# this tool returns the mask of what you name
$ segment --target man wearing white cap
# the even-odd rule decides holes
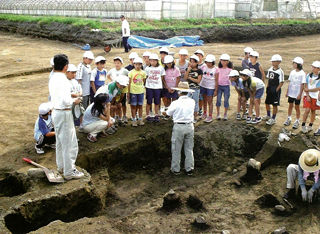
[[[301,154],[299,159],[298,164],[290,164],[287,168],[287,189],[288,189],[287,193],[283,195],[283,198],[288,199],[294,197],[296,192],[295,187],[295,181],[297,177],[298,179],[302,194],[302,200],[312,203],[314,192],[318,190],[320,187],[319,173],[320,165],[319,158],[320,160],[320,151],[314,149],[310,149],[305,151]],[[307,192],[306,186],[310,181],[309,186],[313,183],[312,187]]]
[[[52,122],[51,113],[52,107],[52,103],[48,102],[49,103],[42,103],[39,107],[39,115],[35,123],[34,130],[34,137],[37,142],[35,145],[36,152],[39,154],[43,154],[44,153],[43,148],[43,146],[47,145],[51,147],[51,148],[55,148],[55,140],[56,142],[54,128]]]
[[[91,67],[90,65],[95,58],[93,53],[90,51],[85,51],[83,55],[83,61],[78,65],[77,70],[77,74],[76,78],[81,85],[82,87],[83,94],[83,98],[82,102],[85,109],[89,106],[90,100],[90,81],[91,71]],[[81,117],[80,122],[80,126],[79,131],[83,133],[82,119]]]
[[[194,158],[193,154],[194,136],[194,127],[193,123],[194,115],[195,101],[187,96],[189,92],[193,94],[194,90],[189,89],[188,82],[180,82],[177,88],[172,88],[177,90],[179,94],[179,98],[171,103],[166,112],[163,112],[164,115],[172,116],[174,124],[173,128],[171,142],[172,140],[172,153],[171,172],[175,175],[179,175],[180,173],[181,149],[184,144],[185,162],[185,168],[187,176],[192,176],[194,168]]]
[[[128,43],[128,39],[130,36],[130,29],[129,24],[124,15],[121,15],[120,18],[122,22],[122,40],[124,48],[125,49],[123,53],[127,53],[133,48]]]
[[[55,129],[56,141],[56,158],[57,168],[59,172],[64,174],[66,180],[83,178],[84,174],[76,169],[75,163],[78,152],[78,144],[71,110],[72,104],[79,104],[81,100],[80,98],[71,98],[71,85],[65,74],[68,68],[69,59],[65,54],[59,54],[54,57],[54,74],[49,83],[49,89],[53,106],[52,118]]]

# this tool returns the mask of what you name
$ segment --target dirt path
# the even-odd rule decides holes
[[[285,174],[285,167],[280,165],[277,169],[263,171],[266,179],[257,187],[247,187],[241,190],[237,190],[226,184],[215,185],[215,180],[222,180],[225,173],[215,177],[195,178],[188,181],[182,177],[179,181],[172,181],[171,185],[176,187],[175,182],[179,183],[184,189],[190,188],[189,193],[202,194],[208,203],[207,217],[215,224],[213,232],[218,234],[218,230],[227,229],[232,230],[232,233],[263,233],[281,227],[284,222],[288,226],[294,225],[299,233],[315,233],[319,232],[318,226],[319,222],[318,218],[311,214],[306,217],[311,220],[303,219],[302,224],[310,226],[306,231],[300,224],[295,223],[301,213],[293,217],[293,221],[289,219],[275,217],[258,209],[256,205],[251,205],[252,201],[260,194],[270,189],[276,193],[284,192]],[[48,166],[55,167],[54,151],[49,150],[45,155],[39,156],[35,153],[34,147],[33,130],[39,104],[47,101],[48,93],[48,78],[49,72],[44,73],[0,79],[0,133],[0,159],[2,163],[0,172],[18,170],[26,166],[20,159],[25,156],[35,159]],[[161,182],[161,180],[141,175],[134,180],[118,182],[116,191],[123,201],[120,206],[128,206],[135,201],[128,198],[133,194],[140,194],[145,197],[145,189],[152,191],[162,186],[147,202],[141,202],[141,208],[136,210],[125,219],[117,219],[111,220],[111,226],[122,233],[138,233],[144,229],[148,233],[191,233],[195,231],[187,225],[198,214],[190,212],[184,216],[174,213],[168,216],[153,213],[161,204],[161,196],[170,185]],[[69,43],[53,41],[33,39],[16,35],[0,33],[0,44],[7,46],[0,49],[0,76],[51,68],[49,62],[53,54],[66,53],[69,57],[71,63],[78,64],[81,60],[83,51]],[[310,72],[310,64],[319,58],[318,52],[315,48],[319,41],[320,35],[295,37],[247,43],[217,43],[207,44],[200,48],[207,54],[212,53],[218,58],[221,53],[229,53],[235,66],[240,66],[241,62],[238,58],[242,56],[245,46],[251,46],[260,53],[260,62],[266,71],[271,65],[269,61],[273,54],[277,53],[281,55],[283,59],[281,66],[287,76],[292,69],[292,59],[297,56],[301,56],[305,61],[304,69],[306,73]],[[287,102],[284,97],[287,87],[287,80],[282,89],[281,105],[277,119],[278,123],[271,128],[266,126],[264,122],[256,126],[262,130],[277,134],[283,126],[287,110]],[[93,48],[93,54],[107,57],[107,69],[112,68],[112,58],[118,55],[122,56],[128,65],[128,54],[122,54],[122,48],[112,50],[109,54],[105,54],[101,48]],[[236,94],[232,88],[230,103],[229,120],[234,122],[236,106]],[[119,142],[127,136],[126,131],[133,131],[129,126],[111,137],[117,137]],[[79,135],[81,147],[91,150],[94,146],[87,142],[84,135]],[[104,213],[109,218],[113,215],[123,217],[115,210]],[[261,116],[266,115],[265,106],[261,105]],[[139,190],[128,186],[128,184],[139,184]],[[252,220],[244,218],[253,213],[256,218]],[[188,48],[189,54],[199,48],[192,47]],[[134,49],[140,56],[145,50]],[[319,128],[319,121],[316,121],[314,129]],[[176,52],[176,58],[179,48],[169,49]],[[117,209],[120,213],[124,211],[124,207]],[[86,230],[90,230],[90,224],[86,224]],[[162,227],[161,222],[166,222],[166,226]],[[158,52],[154,48],[151,52]],[[308,212],[307,207],[302,210]],[[214,121],[211,126],[218,123]],[[221,190],[225,191],[215,193]],[[276,176],[276,180],[272,181]]]

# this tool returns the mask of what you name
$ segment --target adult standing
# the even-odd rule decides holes
[[[84,174],[76,169],[75,164],[78,152],[78,144],[71,110],[72,104],[79,104],[81,100],[80,98],[71,98],[71,85],[66,76],[69,61],[67,55],[63,54],[54,55],[54,73],[49,82],[49,89],[53,106],[52,119],[55,127],[56,139],[56,158],[57,168],[60,173],[63,172],[65,180],[78,179],[84,176]]]
[[[171,172],[175,175],[180,175],[180,169],[181,153],[182,145],[184,145],[185,159],[185,166],[186,174],[190,176],[192,175],[194,168],[193,146],[194,144],[194,125],[193,125],[195,101],[186,95],[189,93],[195,92],[189,88],[188,82],[180,82],[177,88],[172,88],[178,91],[179,95],[178,99],[172,102],[167,111],[162,114],[172,116],[174,124],[173,128],[171,142],[172,140],[172,153]]]
[[[120,18],[122,22],[122,38],[123,44],[125,51],[124,49],[124,53],[128,53],[132,48],[128,43],[128,41],[127,43],[129,36],[130,38],[130,29],[129,24],[124,15],[121,15]]]

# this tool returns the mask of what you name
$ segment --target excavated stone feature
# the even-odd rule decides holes
[[[20,174],[16,172],[11,172],[13,173],[6,173],[3,178],[0,179],[0,197],[11,197],[20,195],[26,193],[29,189],[31,184],[29,180],[29,178],[22,174]]]
[[[19,196],[11,197],[6,197],[0,200],[0,206],[4,208],[0,211],[0,219],[12,233],[26,233],[46,225],[55,220],[60,220],[64,222],[71,222],[86,216],[93,216],[102,206],[100,194],[96,190],[91,181],[91,176],[85,172],[85,177],[78,180],[72,180],[62,184],[53,184],[44,179],[32,179],[24,173],[16,174],[17,177],[23,177],[30,181],[30,186],[29,191]]]

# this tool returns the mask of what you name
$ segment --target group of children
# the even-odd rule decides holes
[[[70,64],[66,75],[71,83],[73,97],[82,97],[82,104],[85,110],[94,101],[96,96],[101,93],[108,93],[112,98],[110,102],[110,115],[114,120],[116,126],[124,126],[128,123],[127,110],[127,103],[130,104],[132,127],[143,126],[142,111],[144,101],[146,97],[146,121],[153,122],[159,122],[161,117],[165,120],[169,120],[169,116],[160,116],[160,109],[166,109],[172,102],[178,98],[178,93],[173,88],[178,86],[178,82],[188,82],[190,89],[195,91],[189,94],[191,98],[195,100],[194,123],[198,122],[198,116],[207,123],[213,122],[213,98],[216,97],[216,120],[228,120],[228,113],[230,93],[230,85],[234,87],[238,95],[236,120],[244,120],[249,124],[256,124],[265,119],[267,125],[275,125],[278,108],[280,104],[281,88],[284,82],[284,74],[280,66],[282,59],[280,55],[276,54],[271,57],[271,65],[266,75],[261,65],[258,61],[259,53],[248,47],[244,49],[244,58],[242,62],[242,71],[235,70],[228,54],[221,54],[217,66],[215,56],[211,54],[205,56],[203,51],[198,48],[188,60],[189,54],[186,49],[180,49],[179,58],[175,60],[167,47],[163,47],[159,50],[160,58],[157,54],[146,51],[142,54],[142,58],[135,52],[129,53],[130,64],[123,68],[123,59],[117,56],[113,59],[114,67],[108,71],[105,69],[106,59],[102,56],[95,57],[91,51],[85,51],[82,62],[77,66]],[[294,106],[296,111],[296,119],[293,124],[293,128],[297,129],[300,125],[300,103],[302,98],[305,110],[301,124],[303,133],[311,132],[315,117],[315,110],[319,109],[320,103],[318,96],[320,88],[319,76],[320,62],[316,61],[312,63],[312,72],[306,76],[302,68],[303,58],[297,57],[293,59],[293,68],[289,77],[290,84],[285,95],[288,99],[289,104],[288,111],[288,118],[283,125],[289,126],[292,121],[292,111]],[[261,99],[266,89],[266,96],[265,102],[267,114],[264,118],[260,116]],[[79,131],[84,132],[83,119],[81,116],[79,126]],[[310,124],[306,126],[306,120],[311,111]],[[41,127],[34,128],[43,135],[48,134],[41,131]],[[94,61],[97,68],[91,69],[90,65]],[[224,100],[223,105],[225,110],[221,111],[222,95]],[[113,131],[109,129],[107,133],[112,134],[117,130],[113,127]],[[42,145],[37,143],[36,148],[41,149]],[[320,129],[313,134],[320,135]],[[124,81],[123,77],[127,77],[129,81]],[[37,121],[38,125],[44,121]],[[249,109],[246,108],[249,100]],[[118,77],[122,77],[120,83]],[[43,118],[41,114],[38,118]]]

